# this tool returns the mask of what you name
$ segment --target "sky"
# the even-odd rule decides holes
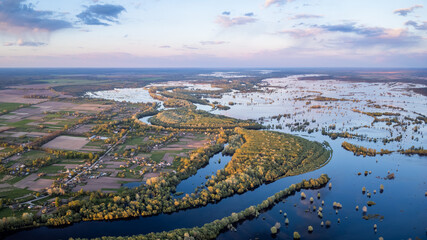
[[[0,0],[0,67],[127,67],[131,68],[160,67],[335,67],[427,67],[427,0],[223,0],[36,0]]]

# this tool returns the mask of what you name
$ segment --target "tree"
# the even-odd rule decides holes
[[[55,200],[55,207],[57,207],[58,208],[60,204],[60,202],[59,197],[56,197]]]

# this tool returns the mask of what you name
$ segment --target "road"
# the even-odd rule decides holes
[[[25,204],[34,205],[33,202],[35,201],[49,197],[51,197],[50,195],[47,195],[43,196],[36,198],[32,200],[27,201],[20,204]]]
[[[65,182],[65,185],[73,181],[82,174],[87,172],[88,170],[92,170],[92,168],[96,165],[108,154],[120,143],[121,143],[123,139],[125,139],[128,134],[128,133],[132,131],[132,129],[129,129],[123,137],[113,145],[100,157],[99,157],[97,161],[93,163],[90,167],[83,171],[82,171],[70,179]]]

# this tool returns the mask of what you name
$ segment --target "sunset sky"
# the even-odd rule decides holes
[[[99,0],[0,0],[0,67],[427,67],[427,5],[425,0],[287,0],[131,0],[127,1]]]

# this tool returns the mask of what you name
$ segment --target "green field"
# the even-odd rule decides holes
[[[186,153],[190,151],[190,149],[184,149],[182,150],[156,150],[151,152],[151,159],[156,162],[159,163],[163,158],[166,153],[171,153],[169,154],[175,155],[181,153]]]
[[[34,120],[26,119],[23,120],[15,122],[9,122],[6,124],[10,127],[20,128],[19,129],[19,130],[24,131],[24,130],[33,128],[36,126],[30,126],[26,124],[30,123],[35,121]]]
[[[12,187],[14,188],[10,188],[5,191],[0,192],[0,198],[8,198],[13,199],[21,197],[33,192],[33,191],[28,190],[24,189],[16,188]]]
[[[134,137],[127,139],[125,144],[128,145],[141,145],[143,142],[143,138],[144,140],[145,136],[137,136],[139,137]]]
[[[25,176],[14,176],[14,177],[4,182],[10,184],[11,184],[11,185],[16,183],[25,178]]]
[[[46,174],[53,173],[58,173],[60,171],[64,170],[65,167],[63,166],[52,165],[50,166],[44,167],[38,170],[37,172],[40,173],[48,173]]]
[[[18,161],[24,162],[25,161],[31,161],[38,158],[43,158],[48,156],[51,155],[43,151],[33,150],[31,150],[31,151],[23,153]]]
[[[26,212],[35,214],[36,212],[37,211],[27,210],[13,210],[9,208],[1,208],[0,211],[0,218],[14,216],[22,216],[22,214]]]
[[[151,159],[156,162],[158,163],[162,160],[164,156],[167,152],[168,151],[155,151],[157,152],[152,152]]]
[[[17,103],[0,103],[0,114],[4,113],[5,112],[9,112],[14,111],[22,107],[27,106],[27,104]]]

